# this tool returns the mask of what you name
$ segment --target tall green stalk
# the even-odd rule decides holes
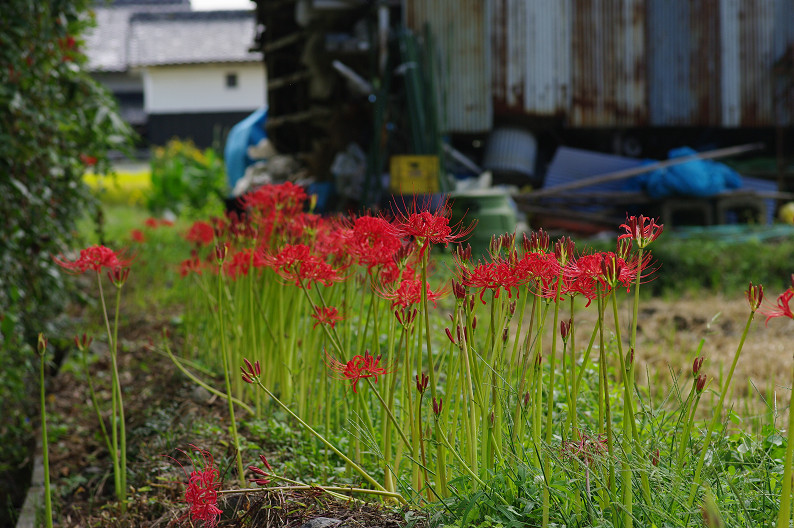
[[[53,528],[53,521],[51,491],[48,449],[48,440],[46,414],[46,403],[45,374],[47,342],[42,333],[38,334],[38,349],[40,356],[40,399],[42,450],[42,456],[44,477],[45,517],[46,528]]]
[[[712,436],[718,425],[721,421],[721,416],[725,398],[728,394],[732,377],[755,314],[755,309],[752,309],[746,324],[732,362],[728,375],[722,388],[720,396],[717,404],[714,408],[714,413],[706,434],[695,471],[688,498],[686,503],[689,510],[694,503],[698,488],[702,482],[702,471],[710,445]]]
[[[218,275],[218,314],[221,351],[223,365],[225,386],[226,387],[228,408],[230,416],[230,421],[232,440],[235,451],[237,468],[240,487],[246,487],[241,451],[234,410],[233,398],[230,374],[231,367],[230,362],[225,324],[224,303],[223,304],[224,292],[224,285],[222,263],[222,259],[218,259],[220,260]]]
[[[791,509],[792,479],[792,458],[794,455],[794,405],[790,405],[787,435],[787,444],[784,463],[783,482],[780,506],[777,519],[776,528],[786,528],[790,527]],[[792,403],[794,403],[794,363],[791,370],[792,389]]]

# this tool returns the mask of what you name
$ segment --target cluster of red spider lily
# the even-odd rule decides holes
[[[327,286],[349,279],[351,268],[357,265],[365,269],[380,296],[392,301],[392,308],[407,308],[421,301],[422,284],[417,272],[417,262],[431,245],[462,243],[472,228],[451,225],[450,210],[446,203],[430,212],[426,204],[412,203],[405,212],[399,212],[393,217],[364,215],[351,219],[330,219],[304,212],[307,196],[300,187],[286,183],[261,188],[244,199],[248,214],[206,222],[196,221],[184,237],[196,245],[190,258],[181,263],[182,276],[210,270],[214,273],[221,271],[231,280],[248,275],[252,269],[270,268],[286,282],[306,289],[317,283]],[[631,251],[632,241],[642,248],[660,235],[663,226],[641,216],[628,218],[616,251],[575,255],[573,242],[564,238],[552,246],[542,229],[517,244],[514,235],[499,237],[488,259],[473,264],[470,253],[460,247],[457,253],[457,275],[461,285],[480,290],[480,299],[489,289],[497,298],[502,290],[511,297],[528,284],[536,294],[547,297],[583,294],[589,301],[618,287],[629,288],[639,274],[644,277],[650,270],[650,256],[647,252],[641,259]],[[219,267],[210,250],[202,260],[200,250],[208,248],[222,243],[230,249]],[[312,315],[321,323],[333,324],[342,316],[328,308]],[[434,290],[425,284],[427,299],[433,302],[447,292],[445,288]]]

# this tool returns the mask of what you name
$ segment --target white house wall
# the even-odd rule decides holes
[[[198,113],[252,111],[265,105],[266,83],[264,63],[259,62],[219,65],[182,65],[147,67],[143,70],[144,88],[144,107],[147,114]],[[237,74],[237,86],[227,88],[227,78],[229,74]]]

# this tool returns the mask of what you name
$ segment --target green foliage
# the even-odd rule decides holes
[[[173,139],[164,147],[157,148],[153,153],[151,160],[151,188],[147,197],[147,207],[153,214],[169,210],[177,214],[186,213],[190,217],[203,217],[209,214],[217,214],[222,211],[223,199],[226,195],[226,180],[223,159],[211,147],[202,152],[191,143]]]
[[[79,215],[93,203],[80,180],[87,166],[92,165],[105,172],[109,167],[108,152],[127,146],[131,135],[128,127],[119,117],[114,99],[84,69],[86,58],[81,49],[83,32],[94,22],[87,14],[92,2],[88,0],[63,0],[55,2],[31,2],[27,0],[4,2],[0,32],[0,105],[0,213],[5,227],[0,234],[0,310],[15,321],[14,329],[32,343],[37,332],[43,330],[44,321],[60,309],[64,302],[62,277],[51,257],[64,249]]]
[[[37,333],[41,331],[49,332],[49,322],[65,305],[68,290],[51,256],[65,250],[79,216],[94,203],[80,180],[88,165],[105,171],[109,168],[108,153],[127,146],[132,133],[118,115],[115,100],[85,72],[86,57],[81,50],[83,33],[94,21],[88,15],[92,0],[64,0],[41,2],[12,0],[3,3],[3,14],[0,18],[0,133],[0,215],[3,227],[0,231],[0,330],[0,401],[2,405],[3,426],[0,430],[0,465],[19,463],[21,446],[29,445],[31,425],[22,418],[28,411],[24,403],[36,385],[25,379]],[[6,494],[0,489],[0,506],[6,514]]]

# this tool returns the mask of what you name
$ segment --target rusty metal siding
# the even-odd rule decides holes
[[[648,76],[650,124],[654,126],[719,126],[723,112],[720,46],[720,15],[719,0],[703,0],[691,2],[669,2],[656,0],[649,3],[647,15],[648,41]]]
[[[572,83],[573,95],[569,125],[583,127],[624,126],[643,126],[648,122],[645,57],[645,9],[643,0],[584,0],[574,2],[572,48]]]
[[[469,131],[491,127],[489,116],[559,117],[569,127],[608,127],[679,126],[725,127],[790,125],[794,120],[794,96],[789,79],[775,78],[774,66],[794,44],[794,0],[693,0],[685,2],[662,0],[455,0],[405,0],[408,27],[420,28],[427,21],[438,35],[439,52],[446,64],[446,111],[449,132]],[[490,76],[491,87],[484,86],[485,76]],[[467,101],[478,101],[477,105],[467,107]]]
[[[493,104],[491,90],[491,49],[490,40],[491,24],[490,13],[491,9],[490,0],[406,0],[404,4],[404,24],[419,35],[424,31],[425,25],[429,25],[435,47],[434,59],[437,63],[439,99],[441,109],[440,124],[444,132],[477,133],[490,130],[493,119]]]
[[[570,47],[571,33],[570,2],[557,0],[539,0],[531,2],[520,0],[493,0],[492,33],[493,65],[492,74],[494,109],[497,114],[506,115],[518,113],[539,117],[553,117],[565,115],[570,105]]]

